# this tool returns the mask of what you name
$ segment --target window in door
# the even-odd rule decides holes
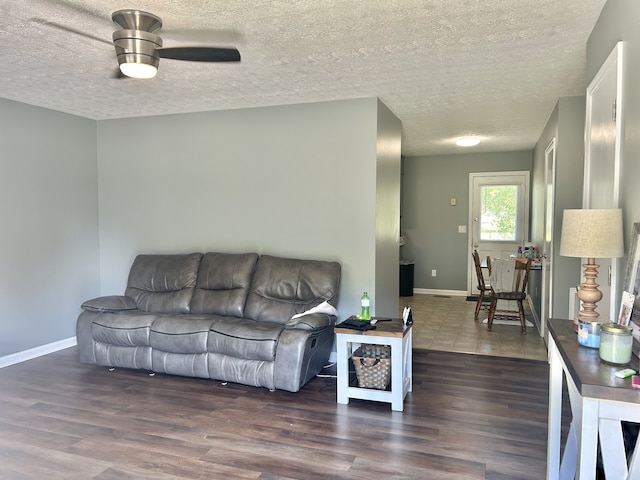
[[[504,241],[513,242],[522,237],[518,231],[518,185],[482,185],[480,188],[480,216],[479,220],[480,226],[480,241]]]

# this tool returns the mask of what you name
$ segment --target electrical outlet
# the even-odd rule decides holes
[[[434,277],[436,277],[436,273],[437,273],[435,269],[434,268],[431,272],[431,276]]]

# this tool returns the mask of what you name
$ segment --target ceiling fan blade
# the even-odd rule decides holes
[[[237,62],[242,59],[238,50],[234,48],[204,47],[163,47],[156,50],[161,58],[189,61],[208,62]]]
[[[92,17],[101,21],[105,22],[105,25],[111,25],[111,20],[110,16],[105,15],[105,12],[90,7],[86,5],[80,5],[80,3],[89,3],[87,2],[79,2],[76,0],[56,0],[56,5],[64,8],[70,11],[68,14],[82,15],[88,17]],[[39,0],[44,3],[46,3],[50,7],[52,2],[49,0]]]
[[[89,34],[83,31],[75,29],[71,27],[41,18],[37,17],[33,17],[29,20],[42,25],[59,29],[67,32],[72,33],[97,41],[108,44],[113,46],[113,42],[107,40],[103,38]]]
[[[192,28],[171,28],[163,27],[161,35],[163,40],[180,45],[199,45],[203,46],[228,45],[236,45],[243,42],[243,36],[241,32],[237,30],[228,29]]]

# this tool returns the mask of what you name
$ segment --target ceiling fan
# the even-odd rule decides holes
[[[61,29],[115,46],[119,68],[122,75],[133,78],[146,79],[154,78],[157,73],[160,58],[189,61],[204,62],[239,62],[241,58],[239,51],[235,48],[226,47],[194,46],[163,47],[163,42],[161,37],[155,33],[162,28],[162,20],[156,15],[136,9],[126,9],[115,11],[112,15],[112,21],[122,28],[113,33],[111,42],[87,33],[53,22],[37,18],[31,19],[39,23]]]
[[[136,78],[152,78],[156,75],[160,58],[204,62],[238,62],[241,58],[238,50],[234,48],[208,47],[202,46],[164,47],[160,36],[154,33],[162,27],[162,19],[150,13],[133,9],[117,10],[112,15],[112,20],[123,29],[113,32],[113,43],[115,47],[120,70],[124,76]]]

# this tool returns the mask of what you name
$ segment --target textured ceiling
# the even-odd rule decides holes
[[[585,43],[606,0],[261,0],[77,0],[0,0],[0,97],[95,119],[104,119],[370,97],[379,97],[403,122],[403,155],[451,154],[460,150],[451,141],[461,134],[475,133],[484,141],[469,151],[503,151],[533,148],[559,97],[585,94]],[[111,12],[123,8],[138,8],[162,17],[165,46],[184,45],[170,40],[171,29],[208,29],[206,45],[235,45],[243,55],[241,64],[208,64],[161,59],[158,76],[152,80],[114,79],[117,63],[112,46],[56,27],[52,23],[108,40],[116,27],[111,21]]]

